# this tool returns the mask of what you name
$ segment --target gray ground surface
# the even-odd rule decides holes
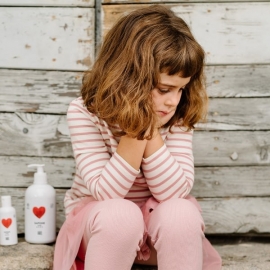
[[[260,240],[256,239],[256,240],[251,239],[247,240],[231,240],[226,239],[220,240],[212,239],[211,241],[222,257],[223,261],[223,270],[270,270],[270,238],[264,238]],[[54,249],[53,245],[35,245],[29,244],[20,239],[19,245],[9,246],[0,246],[0,270],[52,270],[53,251]],[[157,268],[153,267],[135,266],[131,270],[156,270]],[[63,268],[58,270],[64,270]]]
[[[12,246],[0,246],[0,270],[52,270],[53,253],[53,249],[54,250],[53,246],[45,245],[32,245],[27,243],[23,241],[20,241],[19,244]]]

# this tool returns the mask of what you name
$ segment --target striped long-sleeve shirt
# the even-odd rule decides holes
[[[163,201],[173,198],[184,197],[188,195],[193,185],[194,177],[194,163],[192,149],[192,131],[185,131],[179,127],[173,126],[170,133],[168,128],[159,130],[164,141],[164,145],[148,158],[142,160],[141,167],[139,171],[135,169],[120,156],[116,151],[120,138],[113,135],[113,129],[120,129],[117,127],[109,127],[105,121],[98,118],[95,114],[91,113],[84,107],[82,98],[78,98],[71,102],[67,114],[67,118],[76,165],[76,171],[72,187],[66,192],[65,201],[66,215],[70,212],[83,197],[91,196],[96,200],[104,200],[114,198],[124,198],[135,202],[144,201],[151,196],[154,196],[157,201]]]

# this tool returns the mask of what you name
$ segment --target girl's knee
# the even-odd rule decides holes
[[[151,221],[152,227],[155,223],[159,224],[160,229],[170,232],[175,231],[182,234],[187,231],[195,233],[203,234],[204,225],[202,217],[199,211],[195,205],[191,202],[185,199],[179,199],[173,199],[160,203],[156,209],[152,212],[151,216]]]
[[[143,217],[141,211],[138,206],[134,203],[130,201],[122,199],[112,199],[110,200],[102,201],[95,207],[94,207],[90,213],[90,218],[91,222],[89,224],[92,230],[101,229],[104,231],[109,230],[109,231],[113,230],[116,233],[126,231],[124,232],[135,231],[144,231],[144,226]]]
[[[193,203],[185,199],[178,198],[180,199],[174,199],[163,202],[159,205],[161,212],[162,210],[162,215],[168,217],[169,219],[170,220],[175,218],[181,220],[192,221],[196,222],[197,221],[199,222],[203,220],[199,211]]]

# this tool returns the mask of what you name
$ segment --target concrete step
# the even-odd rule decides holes
[[[235,240],[234,241],[226,239],[222,241],[211,241],[222,257],[223,261],[223,270],[270,270],[270,241],[267,237],[261,240],[256,239],[251,241]],[[54,246],[52,245],[40,245],[28,244],[21,238],[18,244],[13,246],[0,246],[0,270],[52,270],[52,266]],[[132,270],[157,270],[157,267],[142,266],[134,265]]]
[[[53,245],[42,245],[30,244],[26,242],[22,239],[20,239],[18,245],[8,246],[0,246],[0,270],[51,270],[53,263],[53,253],[54,249]]]

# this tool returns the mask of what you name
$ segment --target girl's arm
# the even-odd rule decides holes
[[[159,134],[149,141],[146,147],[144,159],[142,165],[143,172],[150,190],[154,197],[159,201],[163,201],[174,198],[184,197],[188,195],[193,185],[194,177],[194,162],[192,150],[192,132],[186,132],[176,127],[172,128],[173,133],[168,133],[165,143],[159,148],[162,139]],[[156,146],[157,151],[151,151],[151,149],[155,149]]]
[[[110,141],[112,149],[117,150],[114,154],[109,153],[103,137],[101,134],[101,130],[109,132],[107,128],[103,125],[95,115],[91,114],[83,107],[81,99],[77,99],[70,104],[67,114],[67,117],[75,160],[80,176],[93,197],[97,200],[102,200],[114,198],[124,198],[129,191],[139,173],[138,168],[138,163],[141,163],[143,153],[146,142],[128,138],[121,139],[118,150],[117,143],[113,144],[113,140]]]

